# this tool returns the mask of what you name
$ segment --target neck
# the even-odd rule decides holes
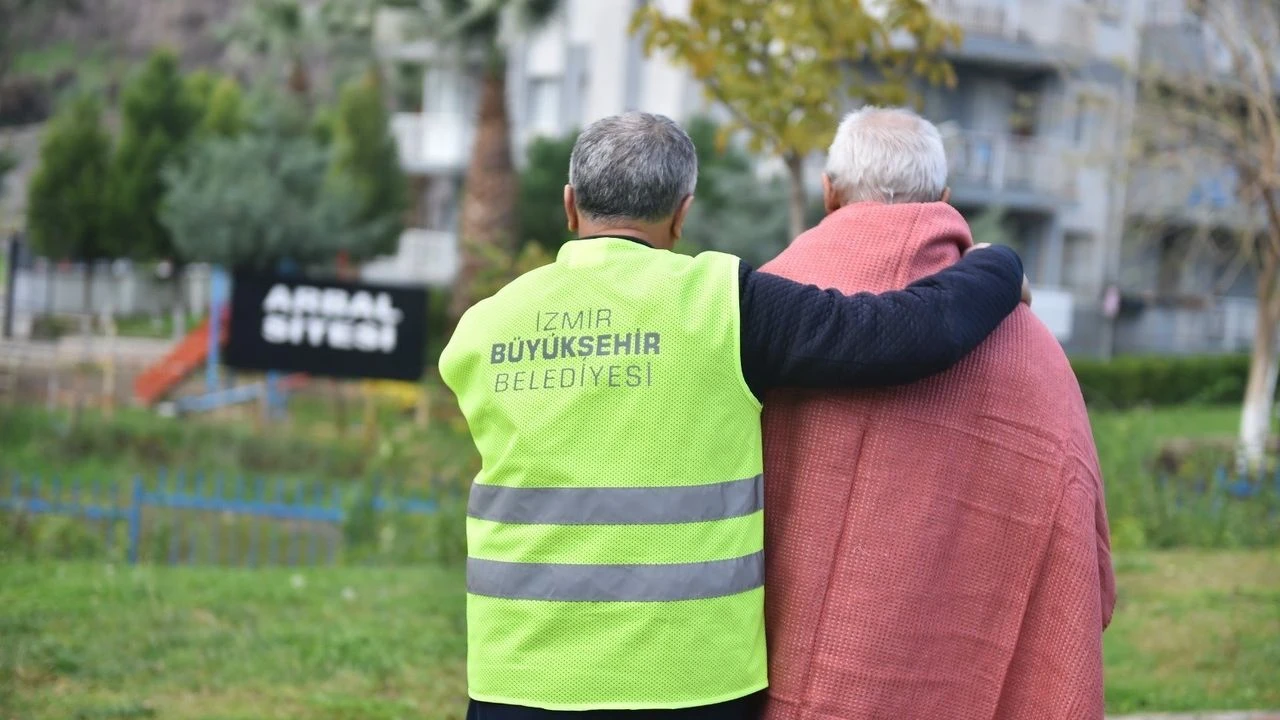
[[[677,239],[670,235],[669,227],[657,224],[639,223],[627,223],[593,224],[583,222],[578,231],[578,237],[615,236],[626,236],[641,240],[655,248],[670,250],[674,245]]]

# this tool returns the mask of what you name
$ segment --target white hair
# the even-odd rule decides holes
[[[943,142],[937,127],[910,110],[898,108],[881,108],[868,106],[848,114],[841,122],[827,156],[826,173],[843,203],[865,202],[903,203],[939,201],[946,186],[947,162]]]

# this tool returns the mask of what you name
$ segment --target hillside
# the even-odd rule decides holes
[[[180,53],[187,66],[216,64],[222,57],[223,47],[216,37],[216,28],[230,18],[234,10],[244,0],[96,0],[85,4],[81,14],[64,16],[54,23],[44,44],[47,48],[67,44],[83,50],[97,51],[113,59],[136,60],[158,47],[168,47]]]
[[[25,185],[35,165],[42,126],[29,119],[42,117],[51,111],[56,98],[78,88],[105,90],[110,97],[133,65],[155,49],[165,47],[177,52],[187,68],[224,65],[225,48],[218,38],[218,30],[246,0],[93,0],[84,3],[80,13],[60,16],[44,28],[40,36],[15,58],[14,67],[0,87],[0,117],[10,116],[8,127],[0,121],[0,149],[17,158],[18,166],[0,184],[0,235],[20,225],[25,201]]]

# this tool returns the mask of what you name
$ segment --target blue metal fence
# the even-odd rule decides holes
[[[164,560],[172,564],[240,564],[249,565],[336,563],[348,514],[342,489],[336,485],[239,476],[230,481],[223,475],[215,475],[210,482],[204,473],[161,473],[150,479],[138,476],[127,482],[97,479],[89,480],[12,474],[7,489],[0,485],[0,513],[23,515],[53,515],[82,520],[93,534],[98,534],[107,553],[111,555],[122,542],[128,563],[139,563],[149,546],[152,561]],[[373,513],[397,513],[420,516],[435,513],[439,506],[433,497],[385,494],[376,490],[363,500]]]

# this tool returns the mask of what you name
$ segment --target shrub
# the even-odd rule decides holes
[[[1142,405],[1209,404],[1238,403],[1242,398],[1248,371],[1249,359],[1241,354],[1210,356],[1125,356],[1109,361],[1074,359],[1072,365],[1086,400],[1090,405],[1102,408],[1126,408]]]

